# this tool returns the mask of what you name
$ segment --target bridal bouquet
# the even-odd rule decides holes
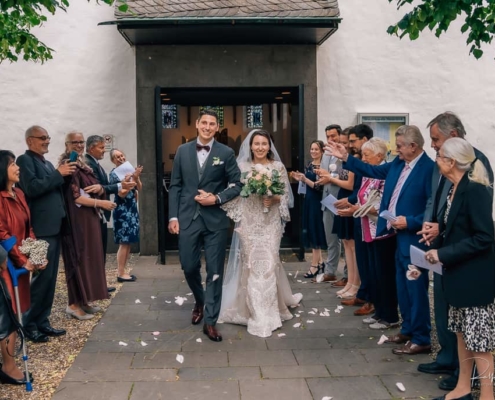
[[[272,169],[266,166],[260,164],[256,164],[248,171],[241,174],[241,181],[244,185],[240,194],[243,197],[248,197],[252,194],[263,196],[283,195],[285,186],[284,182],[282,182],[280,172],[276,169]],[[267,213],[269,209],[265,207],[263,212]]]
[[[46,262],[49,243],[43,240],[28,238],[22,241],[22,244],[19,248],[20,252],[28,257],[32,264],[37,265],[42,265]]]

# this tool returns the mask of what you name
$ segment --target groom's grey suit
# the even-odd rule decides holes
[[[334,214],[324,206],[322,206],[323,214],[323,220],[328,252],[327,258],[325,265],[324,273],[327,274],[335,275],[340,257],[340,243],[337,234],[332,233],[334,221]],[[324,154],[321,161],[321,169],[329,171],[330,164],[337,164],[337,173],[341,168],[342,161],[330,155]],[[337,198],[340,187],[330,183],[325,185],[324,184],[322,197],[325,198],[331,194],[336,198]]]
[[[238,196],[241,190],[240,171],[236,162],[234,151],[228,147],[214,140],[210,152],[203,165],[199,164],[196,147],[197,139],[179,146],[174,161],[169,192],[169,219],[177,218],[179,222],[179,255],[182,268],[189,286],[193,293],[197,304],[204,304],[204,316],[206,324],[215,326],[220,311],[226,244],[230,223],[225,212],[217,204],[210,206],[202,206],[194,200],[199,190],[218,195],[222,204],[227,202]],[[206,262],[206,291],[202,287],[200,270],[201,247],[204,247]],[[214,280],[215,275],[220,276]]]

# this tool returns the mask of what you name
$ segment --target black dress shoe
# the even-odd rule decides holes
[[[24,378],[22,379],[17,379],[13,378],[5,373],[0,369],[0,383],[5,384],[19,385],[23,385],[27,383],[26,380],[26,375],[24,371]],[[30,382],[33,382],[34,380],[31,373],[29,374],[30,378]]]
[[[116,288],[114,287],[107,287],[107,291],[110,292],[108,293],[115,292]]]
[[[463,396],[452,400],[471,400],[475,399],[473,398],[471,393],[469,393]],[[443,395],[443,396],[432,399],[434,400],[444,400],[446,399],[446,395]]]
[[[454,390],[457,385],[458,380],[458,376],[454,375],[452,375],[444,379],[439,382],[438,387],[442,390],[450,391]]]
[[[42,328],[38,328],[40,332],[48,336],[55,336],[53,337],[61,336],[66,334],[66,330],[62,329],[57,329],[50,326],[47,327]]]
[[[125,278],[117,277],[117,281],[120,283],[127,282],[134,282],[138,279],[137,278],[135,275],[130,275],[130,278]]]
[[[30,331],[25,331],[25,336],[31,341],[37,343],[45,343],[49,341],[49,337],[45,334],[37,330],[34,330]]]
[[[435,362],[419,364],[417,368],[419,372],[421,372],[431,374],[453,374],[455,370],[455,367],[451,367],[438,364],[435,360]]]
[[[222,341],[222,337],[215,327],[211,325],[204,324],[203,330],[204,334],[206,334],[210,340],[217,342],[218,342]]]

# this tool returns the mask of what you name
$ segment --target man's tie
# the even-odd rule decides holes
[[[404,182],[406,178],[406,174],[410,169],[410,168],[409,164],[405,164],[405,165],[400,175],[393,192],[389,205],[388,209],[390,212],[394,212],[400,192],[403,186]],[[387,220],[387,229],[391,229],[391,224]]]
[[[204,145],[196,144],[196,149],[198,152],[202,150],[206,150],[208,153],[210,150],[210,146],[208,145],[202,146]]]

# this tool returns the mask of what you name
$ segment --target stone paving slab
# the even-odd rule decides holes
[[[224,339],[221,343],[212,342],[203,334],[201,325],[193,326],[190,321],[193,300],[179,265],[156,266],[154,257],[141,257],[132,272],[139,277],[137,282],[123,285],[63,380],[53,398],[57,400],[67,399],[170,400],[262,400],[266,399],[301,400],[320,400],[325,396],[345,400],[426,399],[443,394],[437,387],[439,376],[417,373],[417,363],[430,361],[428,354],[411,357],[393,355],[391,350],[396,346],[376,344],[382,334],[391,335],[391,331],[373,331],[353,314],[357,307],[344,307],[339,313],[335,311],[340,302],[330,285],[297,282],[308,267],[307,263],[284,263],[293,291],[304,293],[304,298],[300,306],[290,310],[295,315],[269,338],[259,338],[248,334],[245,326],[226,324],[217,325]],[[396,382],[402,382],[406,388],[406,393],[398,392]],[[175,296],[185,297],[186,301],[181,306],[175,303]],[[319,315],[326,307],[330,312],[328,318]],[[176,360],[178,353],[184,357],[183,364]],[[315,315],[308,314],[314,308],[318,309]],[[128,346],[119,346],[120,341],[126,342]],[[299,328],[293,327],[294,323],[302,323]],[[298,278],[294,279],[296,271],[300,271]]]

